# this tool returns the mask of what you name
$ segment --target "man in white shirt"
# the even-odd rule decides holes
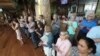
[[[95,56],[100,56],[100,24],[100,20],[98,20],[98,24],[99,26],[96,26],[91,29],[90,30],[87,34],[87,38],[88,37],[94,40],[97,48],[96,47],[96,52]]]

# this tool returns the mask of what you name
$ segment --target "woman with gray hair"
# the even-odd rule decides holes
[[[94,12],[88,12],[86,15],[85,19],[84,17],[83,19],[79,26],[80,28],[78,36],[78,41],[80,38],[81,37],[85,37],[88,31],[93,27],[97,25],[97,23],[95,19],[95,15]]]

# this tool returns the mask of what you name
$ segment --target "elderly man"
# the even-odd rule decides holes
[[[100,56],[100,18],[98,21],[98,26],[93,27],[87,34],[87,38],[88,37],[94,40],[97,48],[96,51],[96,52],[95,56]]]

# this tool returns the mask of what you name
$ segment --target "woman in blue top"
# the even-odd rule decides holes
[[[94,17],[95,17],[95,16],[94,12],[90,12],[88,13],[87,14],[86,18],[83,18],[83,19],[79,26],[80,28],[80,30],[78,35],[78,41],[80,38],[79,37],[82,37],[80,36],[85,37],[88,31],[93,27],[97,25],[97,23]]]

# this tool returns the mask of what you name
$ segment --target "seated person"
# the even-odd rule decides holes
[[[96,50],[96,54],[94,55],[99,56],[100,56],[100,20],[98,20],[98,26],[93,27],[87,34],[87,38],[88,37],[94,40],[97,48]]]
[[[57,41],[56,45],[54,47],[55,51],[56,49],[57,55],[58,56],[69,56],[70,55],[69,51],[70,52],[72,44],[71,46],[71,43],[68,38],[69,38],[69,36],[67,32],[62,32],[61,31],[60,36]]]
[[[83,36],[85,37],[88,31],[93,27],[97,25],[97,23],[94,17],[95,17],[95,16],[94,12],[88,12],[87,16],[85,17],[87,18],[83,18],[83,19],[79,26],[80,28],[80,30],[78,36],[78,41],[82,35]]]
[[[95,42],[91,39],[87,37],[83,37],[85,38],[81,38],[78,42],[78,43],[77,47],[72,47],[72,49],[70,53],[70,56],[96,56],[94,55],[96,52],[96,47]]]

